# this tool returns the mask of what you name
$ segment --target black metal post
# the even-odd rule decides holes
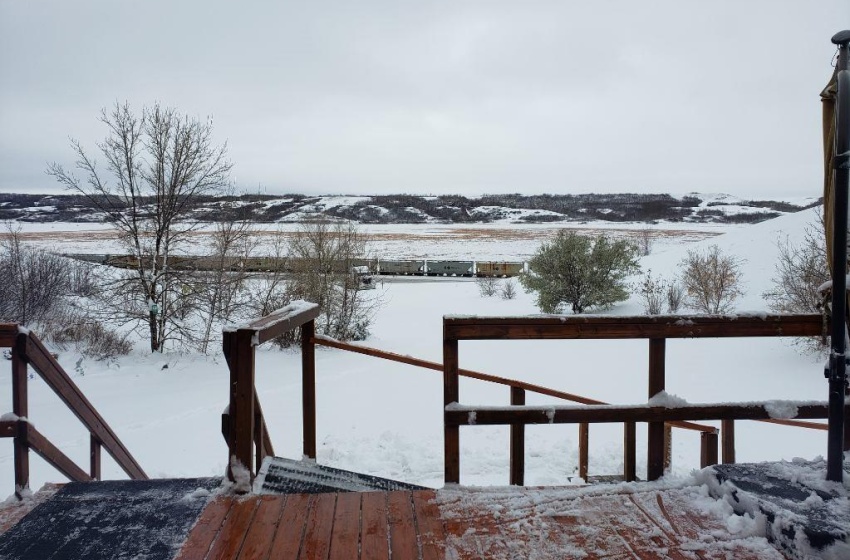
[[[831,351],[829,373],[829,392],[827,480],[839,482],[843,481],[844,407],[847,378],[846,350],[847,282],[848,176],[850,169],[850,95],[850,73],[848,69],[848,44],[850,40],[850,31],[842,31],[832,37],[832,42],[840,47],[837,65],[836,127],[834,163],[834,197],[832,294]]]

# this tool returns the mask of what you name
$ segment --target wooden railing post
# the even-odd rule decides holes
[[[721,459],[723,464],[733,464],[736,462],[735,451],[735,424],[734,420],[721,420],[721,427],[722,455]]]
[[[586,483],[588,478],[589,448],[589,423],[579,423],[579,475]]]
[[[701,454],[700,458],[701,462],[701,468],[717,464],[718,460],[718,435],[717,430],[713,432],[701,432]]]
[[[90,475],[93,480],[101,480],[102,475],[101,460],[101,442],[92,434],[90,434]]]
[[[447,339],[444,331],[443,352],[444,376],[444,408],[450,404],[459,402],[459,371],[458,339]],[[451,483],[458,484],[460,468],[459,459],[459,425],[450,425],[444,420],[444,469],[445,483]]]
[[[15,345],[12,354],[12,399],[13,413],[20,418],[28,418],[28,398],[26,348],[27,334],[19,333],[16,338]],[[14,439],[14,455],[15,489],[16,495],[21,499],[23,495],[22,491],[29,488],[29,448],[26,429],[20,431]]]
[[[524,485],[525,452],[525,425],[521,423],[515,423],[510,426],[510,484],[520,486]],[[525,405],[526,401],[525,389],[511,386],[510,391],[511,398],[510,401],[511,405],[518,406]]]
[[[303,425],[303,455],[315,460],[317,452],[316,437],[316,413],[315,372],[315,345],[314,341],[315,331],[315,321],[311,320],[301,325],[302,375],[302,403]]]
[[[230,460],[228,464],[228,476],[231,481],[235,480],[232,470],[234,459],[251,473],[252,478],[254,473],[253,465],[254,394],[254,362],[253,331],[240,329],[234,332],[230,332],[227,338],[230,344],[229,357],[231,389],[230,408],[231,430]]]
[[[636,480],[636,422],[624,422],[624,481],[631,482]]]
[[[672,426],[668,423],[664,423],[664,468],[665,472],[669,471],[672,466]]]
[[[664,458],[665,452],[664,435],[664,422],[649,422],[648,427],[647,479],[651,481],[660,478],[664,472]],[[666,339],[660,338],[650,338],[649,343],[649,359],[648,396],[651,398],[665,389],[665,348]]]

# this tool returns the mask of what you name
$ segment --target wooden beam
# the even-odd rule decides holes
[[[664,475],[665,452],[665,430],[663,422],[651,422],[648,426],[647,471],[647,479],[651,481],[659,478]],[[648,397],[651,398],[665,389],[665,376],[666,342],[664,338],[653,338],[649,340]]]
[[[95,436],[90,434],[90,475],[93,480],[101,480],[102,476],[101,449],[101,443]]]
[[[730,419],[721,421],[721,438],[722,448],[721,459],[723,464],[733,464],[736,462],[735,453],[735,421]]]
[[[701,433],[701,468],[717,464],[718,460],[718,433]]]
[[[18,432],[17,421],[0,421],[0,438],[13,437],[17,436]]]
[[[586,482],[588,479],[589,455],[589,424],[584,422],[579,424],[579,451],[578,455],[579,465],[579,476]]]
[[[26,347],[28,335],[23,333],[18,333],[16,328],[15,346],[12,350],[12,401],[13,413],[20,418],[25,418],[29,416],[28,409],[28,371],[26,352]],[[13,445],[15,480],[16,493],[21,493],[25,489],[29,488],[29,448],[26,437],[26,431],[16,435]]]
[[[677,316],[596,316],[592,315],[540,316],[501,318],[464,317],[444,316],[444,331],[447,338],[463,340],[506,339],[603,339],[737,337],[814,336],[822,333],[822,317],[818,314],[805,315],[793,315]]]
[[[525,456],[525,426],[522,424],[512,424],[510,428],[510,484],[520,486],[524,485]],[[524,405],[526,401],[525,390],[518,387],[510,387],[510,399],[511,405],[518,406]]]
[[[478,408],[471,406],[451,406],[446,409],[445,418],[448,425],[457,426],[474,424],[479,425],[507,425],[515,423],[534,424],[593,423],[650,422],[663,422],[671,420],[757,420],[770,418],[770,414],[763,405],[756,403],[725,403],[723,404],[692,404],[674,408],[626,405],[567,406],[485,407]],[[802,404],[798,406],[797,418],[806,419],[822,419],[827,417],[827,403],[819,404]],[[474,422],[468,421],[472,415]],[[850,404],[846,408],[850,413]]]
[[[624,481],[631,482],[636,480],[636,426],[635,422],[624,422]]]
[[[19,331],[17,324],[4,323],[0,323],[0,347],[7,348],[12,348],[14,345]]]
[[[53,390],[90,432],[100,440],[107,451],[130,478],[144,480],[148,478],[144,471],[115,433],[83,394],[37,337],[31,334],[26,337],[26,360],[40,375],[48,386]]]
[[[255,354],[252,342],[254,332],[247,330],[238,330],[227,338],[230,344],[231,398],[230,410],[231,426],[231,436],[230,455],[249,471],[253,478],[254,472],[253,466],[254,424],[254,408],[255,396],[254,392]],[[231,480],[234,480],[230,461],[228,461],[228,474]]]
[[[458,350],[458,341],[444,338],[443,345],[444,383],[444,405],[447,406],[453,403],[459,403],[458,365],[459,361]],[[459,456],[459,425],[449,423],[449,412],[446,412],[444,426],[444,471],[446,484],[458,484],[460,471]],[[467,421],[470,419],[467,414]]]
[[[315,331],[314,322],[312,319],[302,325],[302,339],[301,343],[302,355],[302,381],[303,455],[315,460],[317,454],[316,431],[316,384],[315,361],[315,347],[313,341]]]
[[[68,457],[56,447],[31,425],[25,422],[21,422],[21,430],[26,430],[26,435],[30,448],[57,470],[72,481],[86,482],[92,480],[91,476],[78,466]]]

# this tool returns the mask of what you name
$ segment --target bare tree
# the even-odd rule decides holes
[[[498,291],[499,278],[492,276],[482,276],[476,278],[476,284],[481,296],[486,297],[492,297],[496,295]]]
[[[743,293],[741,286],[741,260],[733,256],[724,254],[717,245],[713,245],[704,251],[691,250],[681,264],[682,270],[682,280],[688,295],[689,304],[694,308],[702,312],[712,314],[724,313],[731,310],[735,299]]]
[[[247,302],[246,306],[254,316],[264,316],[291,303],[296,298],[292,293],[286,270],[289,266],[288,261],[288,244],[282,231],[278,230],[272,234],[269,252],[266,253],[268,261],[268,268],[265,272],[246,283],[247,289]],[[280,347],[287,347],[291,346],[300,340],[300,329],[294,329],[284,333],[273,342]]]
[[[51,313],[56,311],[69,289],[68,274],[70,268],[69,261],[62,257],[26,246],[21,239],[20,228],[7,224],[7,230],[0,241],[0,320],[15,322],[24,325],[30,325],[43,320]]]
[[[764,293],[763,297],[768,300],[770,308],[775,311],[787,313],[820,313],[823,297],[818,288],[832,278],[828,267],[823,219],[820,219],[817,225],[808,226],[801,244],[793,245],[787,237],[778,242],[779,258],[776,264],[776,274],[773,279],[773,287]]]
[[[651,252],[654,241],[654,237],[653,228],[646,226],[637,231],[636,244],[641,256],[648,256]]]
[[[246,220],[227,219],[216,223],[210,240],[208,257],[205,263],[207,270],[198,274],[191,286],[196,311],[200,314],[202,329],[198,341],[200,351],[206,353],[211,342],[218,337],[218,333],[214,334],[214,325],[229,322],[236,308],[241,305],[244,298],[241,297],[248,275],[244,267],[244,260],[251,256],[255,244],[251,235],[250,223]]]
[[[502,283],[499,295],[502,299],[507,300],[511,300],[515,298],[517,294],[517,288],[515,280],[511,279],[507,279]]]
[[[112,294],[112,301],[122,303],[113,311],[125,320],[147,325],[151,351],[162,351],[166,341],[182,330],[179,318],[183,293],[179,272],[171,269],[171,261],[197,224],[187,220],[200,197],[217,192],[228,184],[232,165],[226,158],[226,146],[214,146],[212,140],[212,123],[187,117],[172,109],[156,105],[137,116],[128,105],[117,104],[109,111],[103,109],[100,120],[108,129],[107,138],[97,146],[106,163],[103,171],[98,169],[95,159],[74,139],[71,144],[77,158],[75,169],[83,175],[82,179],[55,162],[46,171],[68,189],[84,196],[114,227],[121,241],[133,257],[133,277],[113,284],[114,290],[132,290]]]
[[[668,313],[677,313],[683,303],[685,290],[682,284],[675,278],[671,279],[666,286],[666,295],[667,309]]]
[[[294,272],[291,282],[291,294],[298,299],[303,299],[319,304],[321,312],[316,324],[317,332],[342,340],[360,340],[367,336],[372,317],[377,308],[378,301],[373,292],[362,289],[359,278],[351,272],[357,259],[366,257],[367,239],[353,223],[345,223],[320,221],[303,225],[290,241],[291,266]]]
[[[664,279],[659,277],[653,277],[651,269],[646,272],[643,278],[634,288],[637,293],[647,315],[657,315],[662,312],[665,295],[668,285]]]

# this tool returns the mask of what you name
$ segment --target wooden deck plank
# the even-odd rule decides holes
[[[739,538],[729,533],[724,522],[717,517],[700,514],[694,511],[692,501],[684,498],[683,493],[663,493],[645,492],[634,495],[633,499],[642,507],[649,511],[652,516],[668,526],[680,541],[687,541],[719,544],[721,550],[728,547],[727,542]],[[768,558],[783,559],[782,555],[778,551],[771,557],[769,551],[748,549],[740,547],[734,548],[736,560],[764,560]],[[704,559],[724,558],[722,553],[704,549],[701,553]],[[710,540],[705,539],[707,535],[711,536]]]
[[[302,494],[288,495],[271,548],[269,558],[293,559],[297,558],[301,548],[306,521],[311,504],[310,495]]]
[[[264,560],[268,557],[272,542],[286,502],[286,496],[260,496],[258,509],[248,530],[243,547],[239,553],[238,560]]]
[[[217,536],[226,517],[234,502],[232,497],[220,497],[209,503],[203,511],[195,525],[191,530],[176,560],[203,560]]]
[[[556,560],[573,555],[591,560],[641,559],[646,560],[718,560],[730,557],[743,560],[782,560],[779,551],[773,557],[763,541],[730,533],[725,519],[694,507],[695,501],[703,498],[695,488],[588,494],[561,488],[518,491],[407,491],[220,498],[210,503],[191,532],[178,560],[269,560],[278,558],[331,560],[426,560],[535,557],[541,560]]]
[[[415,527],[411,495],[410,491],[396,491],[388,493],[387,502],[391,557],[415,560],[420,558]]]
[[[416,491],[412,493],[415,520],[419,535],[422,556],[422,560],[442,560],[445,555],[445,532],[438,507],[434,500],[437,494],[432,490],[426,491]]]
[[[219,533],[206,557],[209,560],[233,559],[239,553],[252,520],[259,504],[258,500],[248,497],[235,499],[234,503],[224,521]]]
[[[326,560],[329,554],[331,537],[333,526],[337,493],[325,493],[317,495],[307,518],[303,549],[299,557],[308,560]]]
[[[330,560],[359,560],[361,501],[361,494],[356,492],[338,494],[336,509],[334,516],[334,524],[329,556]]]
[[[361,558],[365,560],[385,560],[389,558],[389,551],[386,502],[386,492],[370,492],[362,494],[362,515]]]

